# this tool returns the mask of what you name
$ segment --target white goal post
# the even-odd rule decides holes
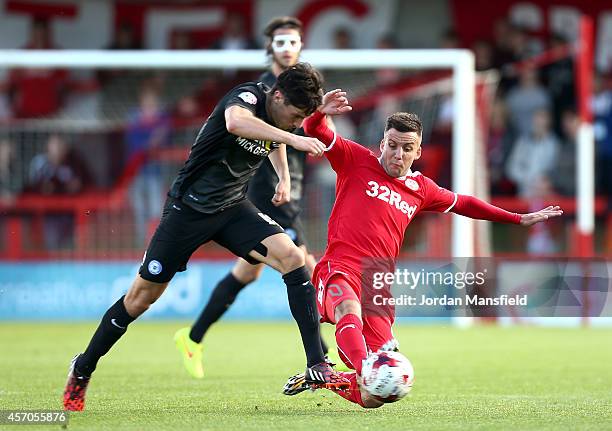
[[[474,195],[475,187],[476,149],[475,136],[475,88],[476,80],[473,54],[468,50],[446,49],[424,50],[304,50],[301,58],[319,69],[374,69],[391,67],[401,69],[452,69],[453,91],[453,110],[455,114],[453,126],[452,188],[456,193]],[[222,68],[243,69],[265,69],[265,54],[262,50],[242,51],[175,51],[157,50],[135,51],[69,50],[48,51],[26,50],[0,50],[0,68],[52,68],[141,69],[217,69]],[[452,240],[451,252],[453,257],[473,257],[475,252],[474,223],[471,219],[453,215]]]

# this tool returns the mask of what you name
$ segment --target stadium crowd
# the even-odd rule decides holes
[[[155,149],[170,147],[189,148],[194,135],[221,95],[236,84],[255,78],[260,71],[246,72],[227,69],[216,73],[162,72],[99,71],[35,70],[14,69],[0,85],[0,123],[5,131],[0,136],[0,205],[11,206],[22,192],[77,195],[89,189],[112,189],[120,171],[132,160]],[[575,196],[575,157],[578,122],[575,91],[574,63],[570,55],[551,61],[539,60],[546,51],[563,49],[570,42],[555,34],[545,43],[504,19],[492,24],[493,40],[480,40],[466,47],[452,30],[442,35],[438,48],[469,48],[475,53],[477,71],[498,70],[500,79],[490,109],[486,148],[490,177],[490,191],[493,196],[519,196],[538,206],[551,195]],[[612,103],[612,82],[602,70],[595,78],[595,92],[592,102],[595,121],[596,153],[596,193],[612,201]],[[131,186],[136,225],[143,226],[159,213],[166,185],[162,181],[160,161],[145,158]],[[198,46],[187,31],[176,32],[171,43],[172,49],[253,49],[262,47],[255,37],[245,32],[243,17],[231,14],[221,38],[209,46]],[[376,145],[380,136],[379,121],[362,121],[372,116],[379,118],[398,107],[398,101],[382,99],[379,104],[364,111],[357,110],[337,127],[342,134]],[[82,141],[87,138],[64,125],[74,118],[95,123],[106,131],[103,159],[109,161],[105,168],[90,166],[96,161]],[[428,145],[439,150],[448,166],[450,159],[450,127],[453,115],[449,103],[437,103]],[[332,45],[337,49],[373,48],[386,49],[406,48],[386,34],[369,46],[357,46],[349,29],[341,26],[333,34]],[[47,22],[34,19],[32,23],[30,38],[24,49],[58,49],[52,40]],[[129,24],[121,24],[108,50],[144,49]],[[392,69],[375,71],[374,82],[378,88],[392,88],[399,82],[432,72],[412,72],[408,75]],[[312,162],[311,180],[319,183],[322,196],[333,196],[334,181],[329,172]],[[555,251],[555,245],[548,232],[538,234],[529,246],[534,253]],[[42,119],[52,119],[58,127],[57,133],[40,132],[41,128],[27,127]],[[427,172],[443,186],[450,186],[449,168]],[[47,234],[46,247],[62,246],[59,239]],[[135,232],[140,242],[144,240],[146,232],[144,226]],[[56,230],[57,220],[48,229]]]

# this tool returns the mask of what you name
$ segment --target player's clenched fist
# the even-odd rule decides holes
[[[271,201],[274,206],[279,206],[289,202],[290,200],[290,193],[291,189],[290,180],[288,181],[284,179],[280,179],[275,189],[275,193]]]
[[[326,148],[326,147],[322,142],[315,138],[301,136],[295,135],[291,135],[291,142],[287,143],[297,150],[307,152],[312,155],[318,157],[322,156]]]

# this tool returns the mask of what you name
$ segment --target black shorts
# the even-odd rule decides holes
[[[177,199],[168,198],[159,225],[149,244],[139,271],[141,277],[151,282],[164,283],[170,281],[176,272],[185,271],[188,260],[196,249],[209,241],[215,241],[235,254],[253,264],[261,263],[248,255],[264,239],[272,235],[283,232],[282,228],[269,217],[256,208],[250,201],[246,200],[219,213],[207,214],[197,211]]]
[[[299,209],[292,207],[287,206],[294,202],[277,207],[273,206],[270,202],[263,202],[262,200],[252,201],[263,213],[268,215],[282,227],[294,243],[298,246],[307,245],[302,222],[299,213]]]

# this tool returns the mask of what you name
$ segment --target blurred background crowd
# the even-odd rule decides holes
[[[202,124],[222,95],[239,82],[256,79],[262,70],[240,71],[229,67],[219,71],[149,70],[4,69],[0,79],[0,224],[16,214],[28,227],[25,241],[33,251],[47,252],[75,248],[75,225],[82,209],[99,224],[113,228],[113,233],[90,233],[95,248],[120,237],[113,247],[140,249],[160,213],[168,183],[179,167]],[[486,117],[483,140],[488,168],[488,191],[493,199],[517,208],[536,207],[562,197],[573,198],[576,192],[575,163],[578,122],[572,33],[534,26],[531,16],[512,9],[517,2],[501,1],[499,17],[476,20],[481,35],[468,28],[464,15],[479,8],[477,2],[437,1],[422,13],[432,14],[427,37],[412,39],[403,19],[411,13],[410,2],[343,1],[350,11],[360,5],[372,11],[383,4],[388,11],[382,31],[361,34],[359,25],[349,25],[337,9],[320,18],[327,31],[306,39],[305,48],[343,49],[464,48],[472,50],[490,96],[480,111]],[[373,72],[324,70],[328,88],[347,88],[356,109],[337,123],[342,134],[375,149],[381,137],[384,116],[398,109],[413,109],[421,115],[426,125],[423,162],[415,167],[447,187],[451,187],[452,94],[444,87],[450,71],[381,69]],[[264,48],[257,22],[271,19],[280,2],[262,0],[268,13],[253,18],[253,1],[245,12],[243,6],[225,9],[221,26],[213,32],[198,27],[178,25],[167,33],[164,49],[243,50]],[[611,234],[609,214],[612,190],[612,70],[603,59],[596,64],[592,100],[596,145],[596,192],[598,196],[598,251],[609,252]],[[2,48],[49,50],[79,47],[77,41],[67,48],[57,40],[55,23],[62,18],[49,13],[52,4],[0,1],[2,20],[14,13],[27,22],[27,43]],[[309,222],[323,233],[314,233],[315,251],[324,244],[324,225],[333,199],[334,178],[325,163],[310,159],[307,180],[315,186],[306,189],[305,213]],[[543,254],[568,251],[564,221],[531,233],[521,241],[514,238],[513,231],[498,230],[496,250]],[[109,44],[81,48],[136,50],[156,48],[149,34],[128,14],[115,14]],[[130,197],[127,211],[108,219],[114,193],[123,187]],[[293,7],[285,5],[281,13],[287,16],[318,2],[298,2]],[[139,7],[131,2],[115,2],[124,10]],[[45,197],[62,195],[73,200],[39,200]],[[181,2],[181,7],[198,6],[203,2]],[[435,20],[435,13],[444,13],[445,19]],[[16,225],[4,222],[4,230]],[[29,3],[25,12],[18,5]]]

